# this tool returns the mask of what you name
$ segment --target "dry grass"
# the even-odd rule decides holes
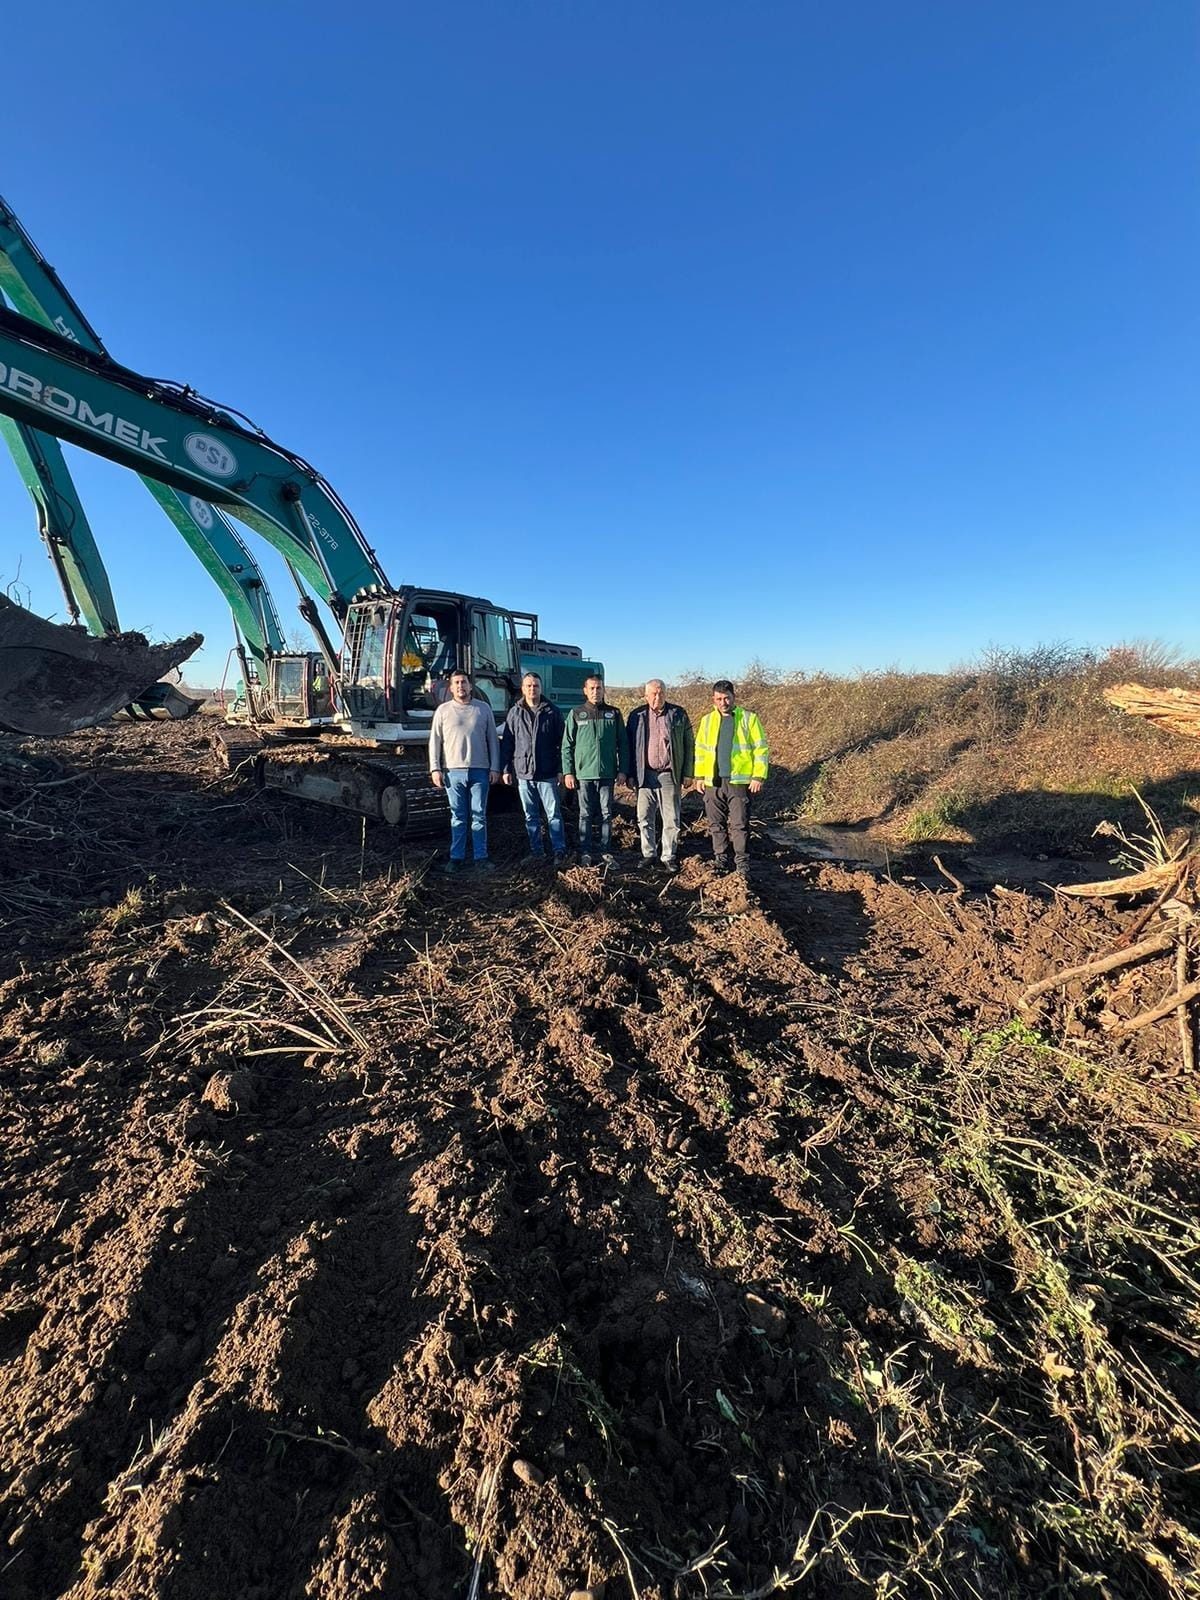
[[[875,825],[899,841],[947,840],[1054,850],[1083,847],[1102,818],[1136,822],[1139,814],[1131,786],[1142,790],[1169,826],[1193,822],[1200,803],[1200,746],[1117,711],[1102,698],[1105,687],[1133,678],[1154,686],[1200,686],[1200,662],[1179,660],[1159,645],[1123,645],[1101,652],[1051,645],[1025,652],[991,649],[975,664],[941,674],[876,671],[841,677],[823,673],[784,674],[752,664],[739,682],[739,697],[761,714],[772,748],[771,810],[802,822]],[[708,681],[696,675],[670,691],[697,718],[710,704]],[[641,698],[637,690],[613,690],[613,700],[628,707]]]

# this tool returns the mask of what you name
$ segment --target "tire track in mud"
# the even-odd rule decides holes
[[[28,944],[25,976],[0,952],[12,1045],[22,996],[40,1044],[80,1046],[60,1078],[28,1058],[0,1077],[0,1115],[16,1146],[0,1181],[20,1225],[0,1245],[0,1577],[18,1600],[132,1598],[463,1596],[478,1557],[487,1593],[537,1600],[607,1581],[611,1600],[635,1581],[644,1600],[689,1600],[762,1588],[813,1526],[816,1584],[833,1600],[907,1584],[936,1595],[1052,1592],[1052,1550],[1031,1548],[1022,1518],[1041,1485],[986,1421],[1012,1378],[980,1341],[937,1342],[902,1291],[898,1262],[957,1276],[1000,1321],[1016,1264],[970,1184],[942,1167],[937,1128],[906,1119],[906,1093],[952,1094],[959,1028],[1003,1022],[1018,984],[1055,949],[1055,930],[1021,943],[1045,908],[962,909],[920,887],[764,857],[754,902],[687,853],[679,880],[528,870],[518,821],[499,819],[494,842],[509,871],[479,886],[420,881],[426,857],[395,855],[342,819],[288,812],[267,799],[257,834],[238,804],[225,862],[182,816],[168,891],[147,886],[142,911]],[[221,925],[196,934],[225,897],[311,969],[368,1038],[367,1054],[247,1055],[314,1017],[264,974],[261,939]],[[1024,1382],[1019,1401],[1059,1472],[1073,1465],[1052,1400]],[[229,999],[263,1013],[255,1032],[187,1030],[180,1017]],[[213,1106],[198,1097],[214,1075],[235,1072],[242,1087]],[[970,1487],[996,1458],[985,1530]]]

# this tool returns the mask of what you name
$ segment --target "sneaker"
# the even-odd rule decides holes
[[[611,870],[615,870],[617,866],[617,862],[615,857],[611,852],[606,852],[601,857],[601,864],[605,867]]]
[[[654,870],[656,863],[655,857],[651,855],[643,855],[640,860],[638,870],[648,874]]]
[[[592,857],[590,853],[582,852],[579,856],[579,864],[583,867],[588,868],[592,866]]]
[[[556,852],[553,858],[553,863],[556,870],[563,870],[567,864],[567,857],[566,852]]]
[[[496,871],[495,865],[488,857],[483,858],[477,858],[474,862],[474,868],[476,872],[491,873]]]
[[[744,880],[748,880],[750,873],[749,862],[743,859],[735,864],[734,870],[736,875]]]
[[[444,863],[442,869],[443,873],[450,875],[457,874],[464,870],[464,862],[456,859],[450,859]]]
[[[674,857],[666,860],[662,863],[663,869],[668,875],[673,876],[677,875],[680,869],[677,861]]]
[[[727,874],[730,870],[730,862],[728,857],[715,857],[713,863],[713,868],[716,875],[721,876]]]

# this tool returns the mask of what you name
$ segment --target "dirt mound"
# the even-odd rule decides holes
[[[1197,1306],[1195,1087],[1173,1073],[1174,1025],[1145,1030],[1117,1055],[1099,1026],[1100,999],[1082,987],[1050,997],[1036,1029],[1015,1010],[1025,985],[1113,940],[1112,912],[1029,893],[955,893],[947,882],[810,865],[763,837],[754,892],[711,876],[694,819],[675,880],[531,868],[515,818],[495,819],[495,854],[507,870],[485,883],[430,875],[431,853],[334,813],[228,787],[183,725],[90,731],[62,745],[12,741],[0,751],[0,993],[0,1591],[19,1600],[53,1596],[557,1597],[1022,1595],[1194,1595]],[[1138,1009],[1155,974],[1140,967],[1102,1005]]]

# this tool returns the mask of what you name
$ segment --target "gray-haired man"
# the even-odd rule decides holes
[[[645,684],[646,703],[631,712],[627,727],[631,778],[637,792],[637,809],[643,870],[653,867],[656,853],[655,816],[661,817],[661,859],[666,872],[673,874],[679,870],[676,858],[682,793],[691,776],[694,762],[694,735],[685,709],[668,701],[663,680],[654,677]]]

